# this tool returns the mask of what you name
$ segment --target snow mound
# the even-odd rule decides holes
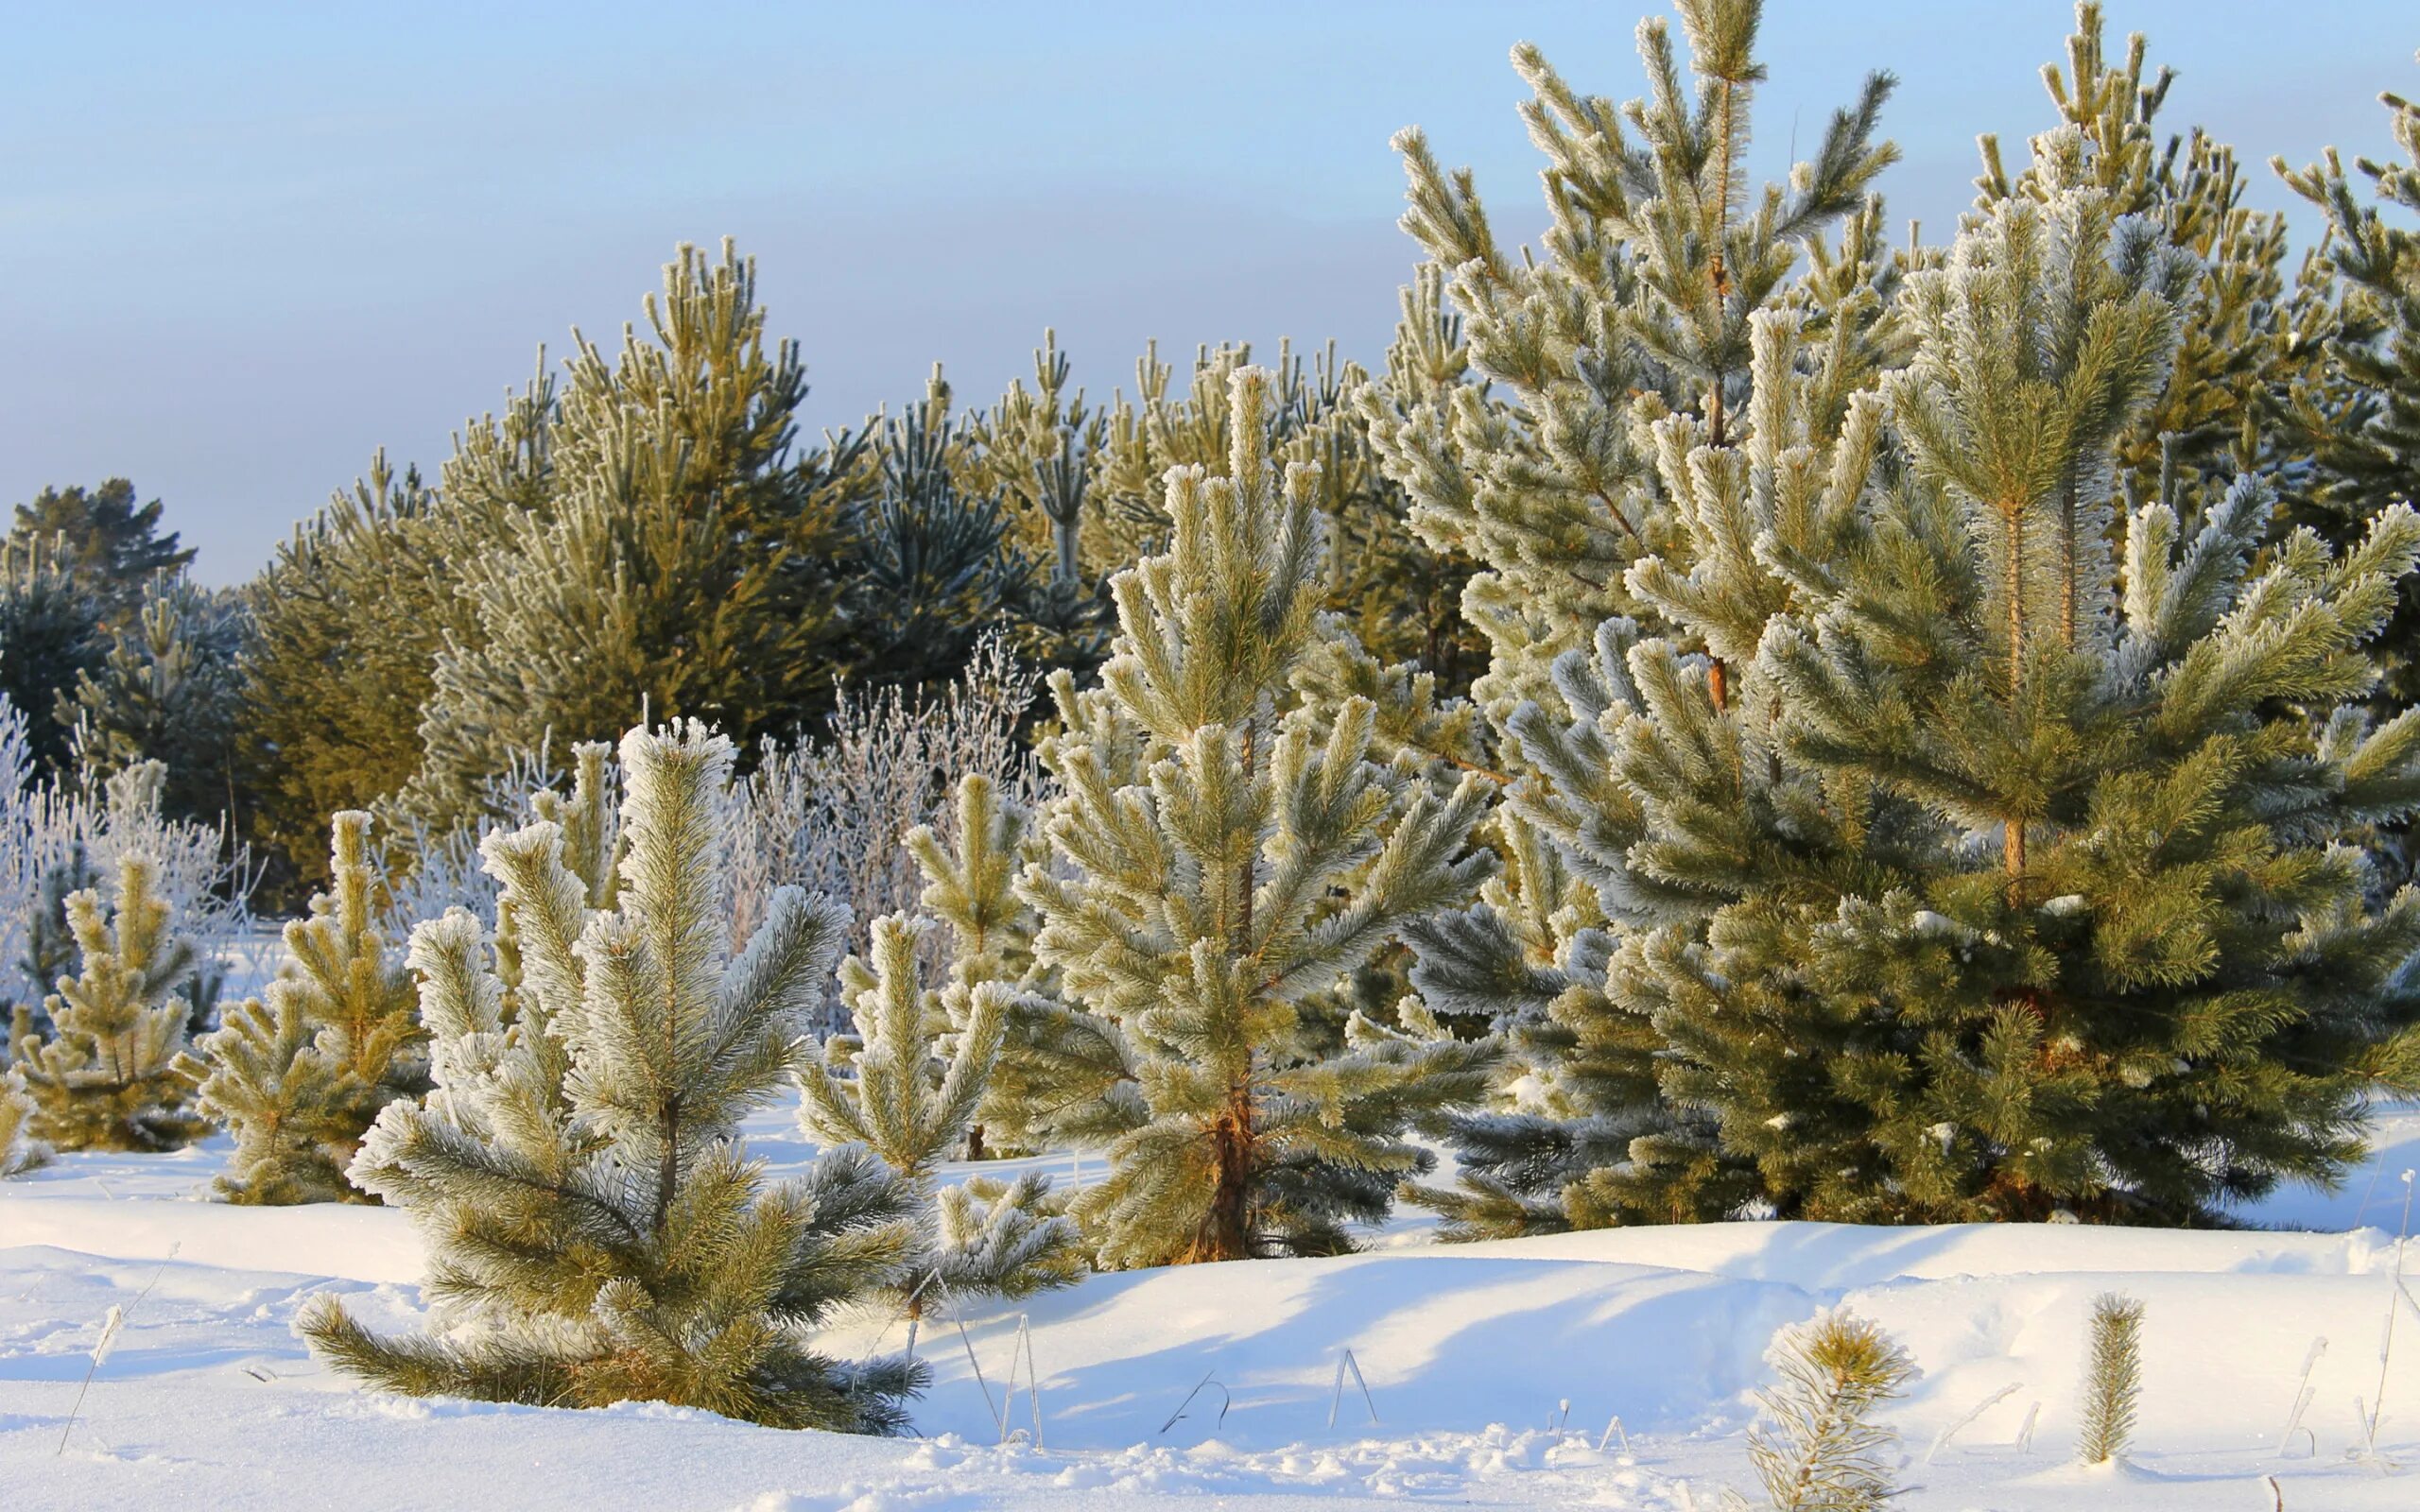
[[[1018,1305],[968,1304],[925,1319],[915,1344],[935,1378],[916,1415],[923,1441],[785,1434],[650,1404],[587,1413],[374,1396],[320,1368],[289,1331],[305,1297],[334,1289],[377,1327],[419,1322],[421,1246],[403,1214],[367,1208],[235,1209],[201,1200],[221,1146],[167,1157],[77,1157],[0,1188],[0,1482],[9,1512],[112,1506],[647,1508],[776,1509],[1172,1506],[1338,1507],[1437,1500],[1506,1506],[1714,1507],[1722,1486],[1754,1488],[1743,1442],[1773,1332],[1838,1304],[1873,1316],[1910,1348],[1924,1374],[1889,1416],[1908,1455],[1909,1509],[2272,1507],[2273,1474],[2289,1508],[2420,1505],[2419,1481],[2352,1463],[2353,1400],[2377,1395],[2395,1245],[2381,1230],[2182,1232],[2009,1225],[1887,1229],[1798,1223],[1744,1223],[1567,1235],[1468,1246],[1400,1246],[1330,1260],[1267,1262],[1109,1275]],[[2069,1468],[2089,1305],[2109,1289],[2145,1299],[2146,1391],[2134,1467],[2084,1476]],[[2405,1343],[2386,1371],[2384,1453],[2420,1468],[2420,1304],[2406,1304]],[[905,1347],[904,1322],[873,1313],[842,1320],[825,1343],[843,1358]],[[115,1305],[128,1323],[70,1423],[102,1317]],[[2400,1204],[2402,1185],[2388,1175],[2339,1198],[2348,1209]],[[2308,1360],[2312,1406],[2280,1455]],[[778,1165],[807,1154],[768,1137]]]

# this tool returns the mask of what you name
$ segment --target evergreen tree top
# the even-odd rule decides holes
[[[125,477],[113,477],[90,490],[80,486],[44,488],[31,502],[17,504],[9,538],[14,542],[59,541],[60,561],[90,590],[103,596],[116,610],[130,607],[146,582],[159,574],[181,574],[194,559],[195,550],[182,547],[178,532],[158,533],[164,505],[158,499],[137,506],[134,486]]]

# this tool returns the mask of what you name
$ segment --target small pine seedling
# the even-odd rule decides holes
[[[1897,1398],[1918,1372],[1904,1348],[1874,1323],[1846,1311],[1834,1311],[1777,1334],[1768,1357],[1783,1379],[1758,1398],[1772,1422],[1756,1426],[1749,1435],[1750,1456],[1776,1512],[1878,1512],[1896,1492],[1893,1465],[1882,1457],[1897,1435],[1872,1419],[1881,1404]]]
[[[2080,1461],[2088,1466],[2122,1460],[2138,1411],[2141,1387],[2140,1330],[2145,1307],[2138,1299],[2109,1292],[2094,1299],[2091,1353],[2085,1388],[2084,1425],[2079,1451]]]
[[[33,1137],[32,1126],[37,1110],[19,1072],[11,1068],[0,1074],[0,1178],[13,1176],[46,1163],[51,1154],[46,1144]]]

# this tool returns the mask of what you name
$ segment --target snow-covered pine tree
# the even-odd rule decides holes
[[[1634,976],[1677,1040],[1662,1080],[1668,1099],[1710,1109],[1782,1214],[1904,1221],[2075,1215],[2113,1221],[2196,1222],[2287,1180],[2328,1181],[2358,1155],[2362,1100],[2420,1082],[2420,1037],[2402,969],[2420,946],[2420,896],[2371,902],[2371,868],[2342,837],[2420,801],[2420,713],[2375,724],[2361,706],[2377,676],[2366,655],[2420,549],[2420,520],[2393,508],[2346,554],[2299,533],[2262,554],[2273,496],[2250,478],[2205,504],[2189,534],[2171,497],[2132,511],[2122,537],[2123,574],[2101,549],[2122,429],[2169,371],[2184,266],[2151,223],[2115,215],[2103,191],[2074,186],[1997,205],[1967,226],[1945,266],[1911,276],[1905,298],[1917,357],[1886,387],[1907,472],[1866,498],[1862,540],[1799,582],[1812,604],[1768,626],[1756,676],[1778,702],[1779,755],[1833,792],[1880,788],[1933,820],[1882,868],[1843,886],[1836,906],[1776,910],[1749,898],[1715,918],[1703,948],[1651,948]]]
[[[0,1179],[46,1164],[51,1153],[46,1143],[35,1138],[32,1129],[37,1110],[20,1072],[12,1065],[0,1074]]]
[[[1898,154],[1873,135],[1893,78],[1871,75],[1854,107],[1836,112],[1812,158],[1752,199],[1741,178],[1754,91],[1767,73],[1754,55],[1761,0],[1683,0],[1676,6],[1689,48],[1690,91],[1665,22],[1643,20],[1637,38],[1651,94],[1623,108],[1578,94],[1530,44],[1515,47],[1512,62],[1534,94],[1521,113],[1548,163],[1543,175],[1551,221],[1540,258],[1516,255],[1500,245],[1468,171],[1446,173],[1417,128],[1397,136],[1410,183],[1403,225],[1445,274],[1447,296],[1463,319],[1471,368],[1502,388],[1500,400],[1467,383],[1372,405],[1373,438],[1389,472],[1410,495],[1413,526],[1438,550],[1460,550],[1481,563],[1463,608],[1492,644],[1492,668],[1476,692],[1498,724],[1525,700],[1552,696],[1550,667],[1563,651],[1586,648],[1599,622],[1643,610],[1623,581],[1631,562],[1674,545],[1645,424],[1672,410],[1698,415],[1716,445],[1728,441],[1749,370],[1751,316],[1783,299],[1802,248],[1861,210],[1873,180]]]
[[[415,929],[408,964],[419,973],[437,1084],[424,1105],[400,1100],[384,1110],[350,1173],[356,1183],[413,1213],[431,1243],[429,1291],[458,1328],[401,1338],[371,1334],[332,1297],[314,1299],[299,1325],[319,1351],[345,1370],[391,1390],[563,1406],[659,1400],[775,1426],[880,1432],[898,1428],[920,1372],[903,1361],[839,1365],[814,1350],[812,1327],[830,1309],[891,1280],[912,1249],[912,1191],[862,1151],[827,1154],[801,1179],[769,1186],[738,1139],[739,1117],[779,1091],[846,934],[845,910],[784,887],[746,949],[733,954],[727,915],[730,741],[695,723],[624,736],[621,879],[613,911],[588,906],[589,887],[566,864],[562,828],[544,819],[482,845],[517,925],[522,976],[517,1017],[508,1025],[489,938],[463,909]]]
[[[234,1151],[214,1186],[228,1200],[257,1205],[368,1199],[344,1175],[379,1111],[390,1101],[416,1096],[426,1089],[427,1057],[413,978],[375,927],[380,882],[369,853],[370,815],[348,810],[332,820],[331,891],[313,898],[310,916],[285,926],[285,963],[264,997],[240,1004],[180,1065],[196,1085],[199,1109],[234,1136]]]
[[[917,954],[928,924],[892,914],[874,922],[872,964],[852,957],[841,966],[841,989],[857,1032],[807,1051],[800,1074],[803,1129],[827,1145],[863,1144],[924,1199],[927,1208],[919,1247],[897,1283],[910,1324],[909,1351],[922,1316],[951,1295],[1023,1295],[1073,1280],[1082,1268],[1079,1235],[1049,1200],[1049,1179],[1035,1174],[1011,1183],[987,1182],[979,1193],[939,1186],[935,1172],[972,1127],[1001,1049],[1011,990],[995,980],[966,986],[954,1013],[918,981]]]
[[[1525,1079],[1520,1105],[1453,1120],[1461,1176],[1457,1190],[1413,1194],[1443,1213],[1454,1238],[1720,1215],[1757,1195],[1756,1181],[1701,1102],[1664,1098],[1672,1047],[1699,1027],[1669,1016],[1646,965],[1670,952],[1690,953],[1721,910],[1752,901],[1757,909],[1831,911],[1841,894],[1933,826],[1869,784],[1834,782],[1789,764],[1777,747],[1779,706],[1755,657],[1770,619],[1806,599],[1833,559],[1859,543],[1858,513],[1876,458],[1884,406],[1870,392],[1835,405],[1841,364],[1858,361],[1841,330],[1876,313],[1842,308],[1814,342],[1802,312],[1761,311],[1751,322],[1753,381],[1720,447],[1695,417],[1669,415],[1653,425],[1660,487],[1672,507],[1677,551],[1634,564],[1629,587],[1676,635],[1647,640],[1627,617],[1603,623],[1588,654],[1567,653],[1555,666],[1556,700],[1524,706],[1508,721],[1511,753],[1546,779],[1515,784],[1497,821],[1516,887],[1493,885],[1479,906],[1414,928],[1424,959],[1414,980],[1439,1011],[1502,1016]],[[1728,664],[1721,707],[1704,670],[1708,653]]]
[[[2272,160],[2290,186],[2324,211],[2328,234],[2308,257],[2292,301],[2293,350],[2309,359],[2280,385],[2280,427],[2308,452],[2300,466],[2281,470],[2282,523],[2311,528],[2340,551],[2358,543],[2377,511],[2395,502],[2420,503],[2420,233],[2405,221],[2420,205],[2420,104],[2388,94],[2391,131],[2404,161],[2355,159],[2352,175],[2333,148],[2321,163],[2295,172]],[[2382,714],[2420,699],[2420,584],[2406,583],[2390,624],[2372,645],[2383,672],[2374,704]],[[2420,839],[2408,819],[2379,826],[2381,873],[2398,883],[2420,875]],[[2368,180],[2366,198],[2355,185]]]
[[[58,992],[44,1004],[51,1023],[46,1037],[14,1044],[15,1070],[35,1103],[33,1135],[60,1148],[147,1151],[174,1150],[201,1136],[208,1125],[189,1106],[190,1086],[174,1066],[186,1042],[189,1004],[173,989],[193,973],[194,948],[172,932],[169,911],[154,888],[154,861],[144,855],[120,857],[113,906],[105,915],[100,895],[87,888],[68,897],[64,909],[81,954],[82,971],[58,981]]]
[[[2334,148],[2318,163],[2291,172],[2280,159],[2271,164],[2294,190],[2325,212],[2330,235],[2320,252],[2320,269],[2334,281],[2327,290],[2336,302],[2337,321],[2322,334],[2326,359],[2342,389],[2355,396],[2349,408],[2332,408],[2322,439],[2323,496],[2313,502],[2358,517],[2360,498],[2411,500],[2420,495],[2420,232],[2390,215],[2420,213],[2420,104],[2390,93],[2381,96],[2402,162],[2355,158],[2354,168],[2368,182],[2371,199],[2365,200]]]
[[[1532,47],[1515,49],[1514,65],[1536,93],[1523,113],[1543,151],[1551,223],[1542,257],[1512,256],[1498,244],[1468,173],[1446,174],[1416,129],[1399,137],[1411,184],[1405,227],[1423,246],[1461,326],[1474,382],[1406,381],[1433,363],[1392,363],[1390,382],[1362,395],[1374,446],[1410,499],[1414,526],[1434,545],[1478,558],[1463,611],[1490,639],[1491,667],[1473,688],[1487,723],[1476,762],[1468,728],[1388,697],[1384,728],[1452,765],[1491,766],[1509,799],[1491,821],[1508,868],[1476,908],[1413,925],[1414,984],[1428,1007],[1455,1022],[1501,1022],[1517,1052],[1505,1065],[1508,1102],[1492,1114],[1461,1121],[1462,1181],[1456,1193],[1424,1192],[1463,1236],[1606,1221],[1600,1201],[1574,1187],[1588,1173],[1626,1164],[1642,1136],[1681,1132],[1655,1092],[1652,1027],[1605,991],[1617,934],[1650,911],[1615,863],[1640,833],[1640,808],[1608,781],[1598,724],[1627,713],[1628,646],[1640,638],[1668,642],[1720,712],[1733,706],[1764,614],[1780,599],[1770,571],[1711,566],[1707,537],[1745,524],[1753,407],[1789,404],[1793,433],[1770,451],[1807,444],[1827,455],[1850,420],[1851,395],[1898,358],[1904,337],[1886,314],[1903,261],[1883,246],[1881,208],[1867,191],[1897,151],[1874,134],[1892,79],[1876,74],[1789,180],[1751,197],[1739,178],[1754,88],[1766,76],[1754,52],[1760,9],[1751,0],[1696,0],[1679,7],[1696,85],[1690,89],[1664,22],[1639,26],[1651,94],[1622,109],[1575,94]],[[1751,398],[1761,320],[1786,306],[1794,318],[1782,361],[1804,366],[1789,393]],[[1754,504],[1807,506],[1804,461],[1785,488],[1764,479]],[[1701,882],[1678,887],[1683,915],[1700,918],[1720,891]],[[1692,474],[1687,455],[1704,445],[1728,461],[1711,477]],[[1693,1153],[1687,1166],[1709,1180],[1718,1173]],[[1719,626],[1693,610],[1719,605]]]
[[[1114,579],[1120,628],[1100,688],[1080,694],[1057,680],[1065,728],[1044,744],[1043,758],[1064,790],[1046,810],[1046,833],[1064,870],[1028,867],[1020,888],[1044,919],[1034,951],[1061,974],[1061,992],[1125,1035],[1136,1073],[1088,1109],[1092,1139],[1109,1143],[1110,1174],[1072,1205],[1106,1264],[1134,1265],[1340,1248],[1344,1221],[1381,1216],[1394,1181],[1432,1160],[1404,1137],[1409,1121],[1477,1094],[1485,1052],[1446,1039],[1415,1041],[1357,1018],[1340,1042],[1331,991],[1410,918],[1461,902],[1485,872],[1485,856],[1461,853],[1483,801],[1476,778],[1442,802],[1423,782],[1369,760],[1374,710],[1357,699],[1316,725],[1288,683],[1317,611],[1319,535],[1309,467],[1289,466],[1282,487],[1266,449],[1271,374],[1243,367],[1231,379],[1228,476],[1178,467],[1166,479],[1170,547]]]
[[[2160,142],[2157,122],[2176,76],[2171,69],[2148,67],[2148,42],[2140,32],[2129,36],[2122,61],[2110,56],[2100,0],[2079,0],[2062,60],[2040,70],[2060,127],[2031,140],[2031,163],[2012,176],[1996,135],[1984,134],[1977,209],[1985,210],[2014,195],[2042,199],[2064,186],[2096,187],[2107,196],[2113,215],[2143,216],[2170,245],[2193,255],[2178,287],[2179,333],[2167,378],[2131,419],[2116,444],[2123,479],[2148,493],[2165,467],[2217,478],[2284,463],[2277,428],[2266,424],[2270,387],[2296,366],[2294,315],[2283,298],[2288,225],[2282,213],[2254,211],[2241,202],[2245,185],[2235,153],[2198,128]]]
[[[2349,408],[2333,410],[2318,460],[2324,472],[2322,506],[2335,498],[2339,511],[2358,515],[2357,497],[2411,499],[2420,494],[2420,231],[2389,216],[2392,212],[2420,213],[2420,105],[2390,93],[2381,97],[2390,113],[2390,131],[2405,162],[2355,158],[2355,170],[2369,182],[2371,203],[2359,193],[2339,154],[2331,148],[2322,163],[2290,172],[2280,160],[2272,164],[2298,193],[2324,211],[2330,234],[2321,250],[2320,269],[2330,278],[2337,319],[2323,335],[2326,359],[2340,387],[2357,397]]]

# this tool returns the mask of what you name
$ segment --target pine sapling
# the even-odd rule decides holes
[[[1055,864],[1027,867],[1018,890],[1042,919],[1033,952],[1107,1042],[1132,1049],[1132,1080],[1063,1099],[1090,1122],[1063,1121],[1071,1142],[1107,1150],[1109,1174],[1076,1198],[1072,1211],[1107,1263],[1129,1266],[1335,1251],[1351,1246],[1346,1225],[1384,1217],[1396,1182],[1434,1165],[1409,1126],[1482,1094],[1487,1055],[1465,1042],[1396,1040],[1371,1032],[1336,988],[1378,955],[1410,920],[1464,901],[1489,868],[1465,843],[1486,802],[1475,778],[1446,798],[1374,754],[1375,706],[1355,697],[1331,712],[1308,704],[1290,679],[1312,646],[1317,600],[1316,469],[1296,464],[1280,475],[1265,446],[1275,374],[1247,366],[1231,376],[1227,475],[1182,466],[1166,474],[1168,547],[1112,579],[1120,630],[1097,691],[1053,680],[1065,730],[1042,743],[1043,761],[1063,786],[1043,817]]]
[[[187,1106],[190,1088],[173,1065],[185,1047],[189,1006],[171,988],[192,976],[194,947],[170,930],[169,907],[158,892],[153,860],[132,853],[120,860],[114,908],[106,915],[98,893],[87,888],[66,899],[65,913],[83,960],[80,975],[60,978],[57,993],[45,1002],[52,1032],[40,1041],[18,1040],[16,1071],[36,1106],[31,1133],[61,1148],[149,1151],[174,1150],[199,1137],[207,1124]]]
[[[2140,1331],[2144,1309],[2141,1300],[2110,1292],[2095,1298],[2091,1323],[2091,1351],[2085,1388],[2083,1429],[2078,1451],[2081,1464],[2095,1465],[2121,1461],[2138,1413],[2141,1385]]]
[[[729,948],[729,740],[694,725],[631,732],[623,740],[622,852],[614,906],[600,909],[567,854],[564,828],[544,819],[482,843],[517,928],[521,982],[510,1024],[491,934],[464,909],[414,929],[410,955],[432,1043],[435,1088],[424,1100],[389,1103],[349,1170],[354,1181],[410,1212],[428,1241],[440,1329],[404,1337],[372,1334],[333,1297],[316,1297],[297,1324],[323,1360],[390,1391],[562,1406],[655,1400],[780,1427],[894,1432],[925,1373],[903,1360],[839,1365],[814,1348],[817,1322],[894,1280],[913,1250],[909,1190],[861,1150],[830,1151],[798,1179],[770,1183],[740,1140],[739,1120],[781,1091],[847,931],[846,908],[781,887],[744,950]]]
[[[842,989],[858,1033],[808,1050],[801,1073],[802,1125],[811,1137],[831,1144],[863,1144],[925,1200],[917,1250],[899,1277],[900,1306],[910,1321],[909,1350],[925,1312],[950,1294],[1024,1295],[1072,1281],[1083,1269],[1079,1236],[1051,1196],[1048,1177],[1031,1173],[1012,1182],[982,1181],[968,1187],[938,1187],[934,1170],[971,1127],[1000,1050],[1009,989],[995,982],[952,982],[958,1012],[944,1016],[943,995],[925,991],[919,984],[915,955],[927,925],[894,914],[874,922],[872,968],[852,956],[841,968]]]
[[[1845,1311],[1833,1311],[1778,1334],[1767,1357],[1783,1378],[1775,1387],[1758,1394],[1770,1422],[1760,1424],[1748,1435],[1751,1459],[1776,1512],[1878,1512],[1897,1492],[1893,1465],[1883,1456],[1897,1435],[1872,1419],[1879,1406],[1901,1396],[1917,1372],[1905,1349],[1874,1323]]]
[[[368,852],[370,815],[348,810],[332,820],[331,890],[312,900],[311,916],[285,926],[287,962],[263,999],[242,1004],[179,1065],[196,1085],[201,1109],[233,1133],[236,1149],[215,1187],[231,1202],[263,1204],[369,1199],[343,1173],[385,1104],[425,1091],[427,1057],[412,976],[377,929],[379,882]]]
[[[19,1072],[12,1067],[0,1075],[0,1178],[17,1175],[46,1163],[51,1154],[47,1145],[33,1137],[32,1126],[36,1108]]]

